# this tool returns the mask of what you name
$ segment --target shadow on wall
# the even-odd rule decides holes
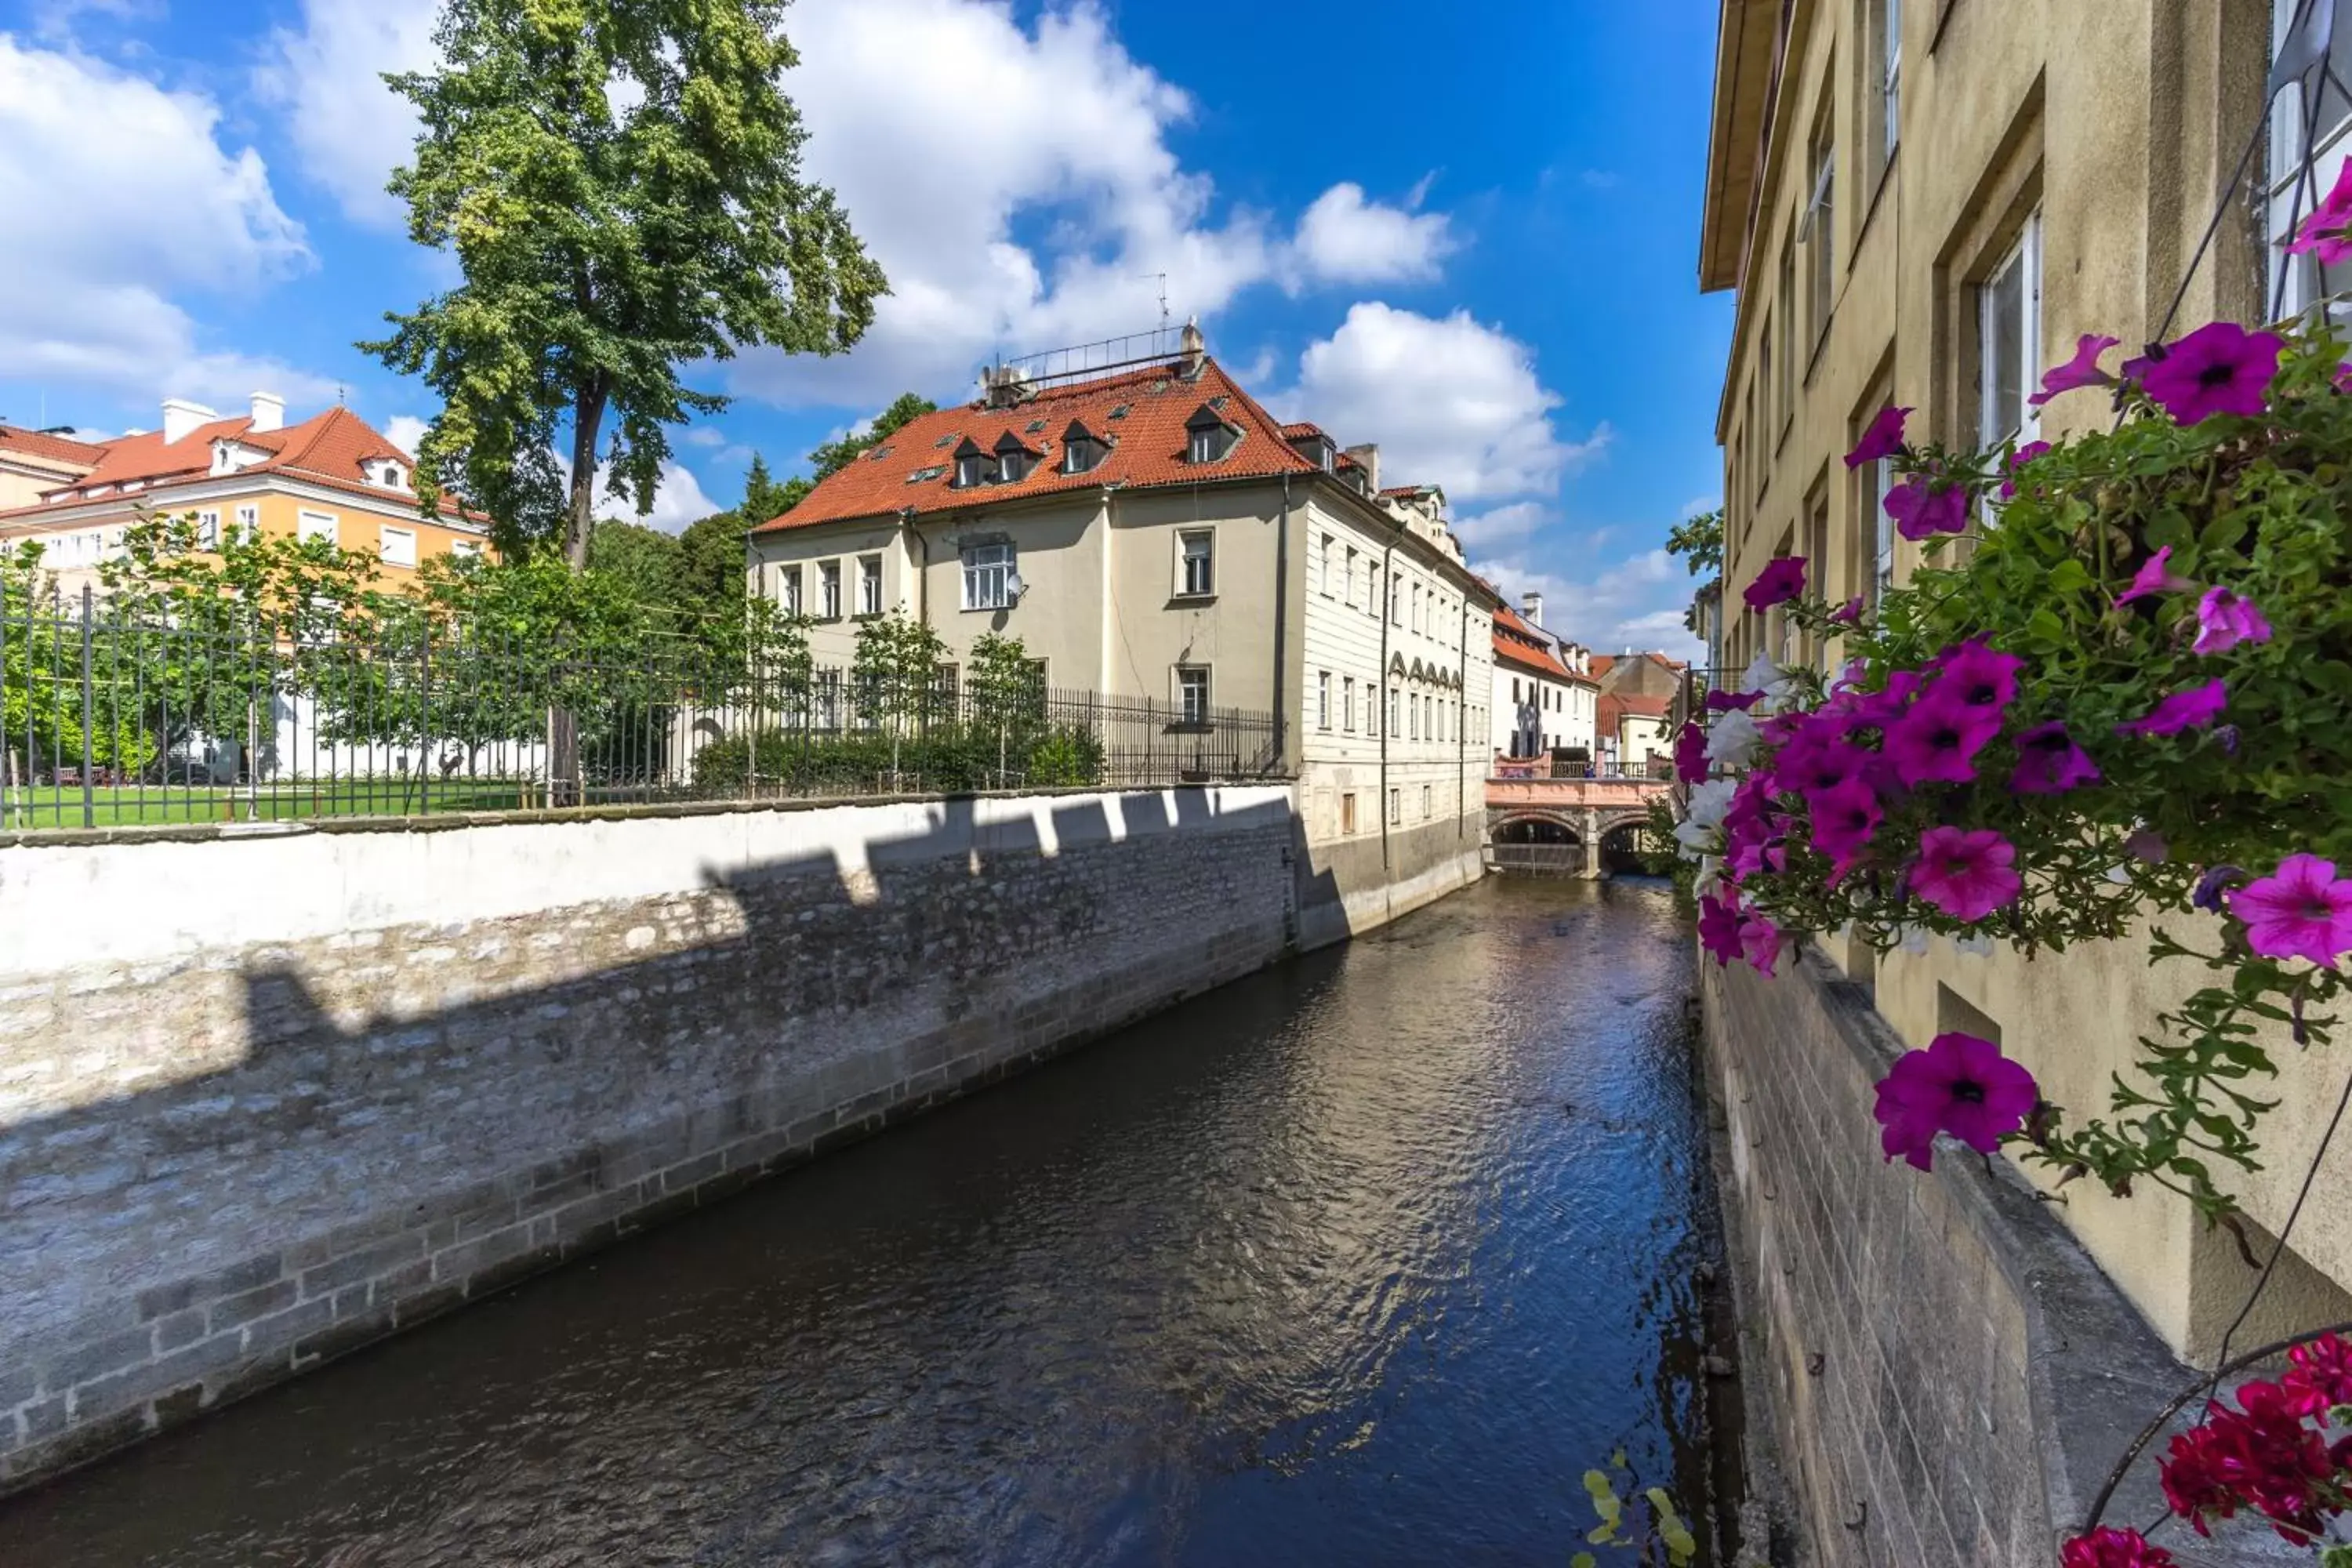
[[[90,1453],[359,1343],[850,1136],[1263,965],[1294,945],[1297,896],[1338,891],[1294,879],[1301,831],[1286,798],[1234,805],[1206,789],[1027,800],[1037,809],[982,812],[974,797],[938,802],[924,831],[732,869],[705,865],[702,888],[451,928],[411,925],[250,952],[236,970],[169,965],[87,991],[61,983],[38,994],[47,1027],[8,1031],[58,1076],[117,1019],[184,1017],[180,1059],[219,1064],[194,1077],[0,1123],[0,1257],[39,1264],[9,1279],[0,1337],[0,1456],[16,1409],[21,1449],[61,1440],[67,1393]]]

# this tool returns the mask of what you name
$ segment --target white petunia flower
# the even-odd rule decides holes
[[[1741,768],[1750,764],[1764,747],[1764,738],[1755,720],[1746,711],[1731,710],[1719,715],[1708,731],[1706,755],[1710,762],[1728,768]]]

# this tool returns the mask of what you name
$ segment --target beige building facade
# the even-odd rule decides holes
[[[2053,438],[2113,418],[2105,399],[2080,393],[2036,412],[2025,398],[2085,332],[2137,344],[2217,319],[2264,320],[2272,290],[2291,309],[2310,294],[2311,279],[2285,275],[2263,229],[2284,230],[2272,191],[2303,132],[2289,93],[2275,114],[2265,108],[2264,79],[2294,0],[1865,0],[1844,4],[1723,0],[1700,269],[1704,288],[1737,290],[1737,323],[1717,425],[1724,457],[1726,563],[1718,596],[1701,609],[1714,659],[1735,672],[1759,652],[1829,670],[1839,657],[1781,619],[1743,611],[1740,591],[1776,555],[1808,556],[1816,594],[1872,601],[1918,566],[1920,547],[1897,538],[1879,505],[1889,478],[1880,464],[1849,471],[1841,458],[1882,406],[1910,406],[1910,438],[1963,446]],[[1909,1046],[1952,1027],[1992,1035],[2078,1117],[2105,1113],[2110,1078],[2132,1060],[2157,1012],[2209,979],[2195,966],[2149,969],[2142,943],[2029,961],[2002,949],[1979,957],[1941,942],[1923,952],[1830,949]],[[2166,1193],[2145,1189],[2127,1198],[2079,1191],[2053,1208],[2178,1354],[2210,1359],[2252,1279],[2234,1243]],[[2228,1175],[2257,1232],[2278,1232],[2340,1081],[2340,1063],[2322,1064],[2283,1044],[2262,1173]],[[2330,1200],[2305,1211],[2276,1282],[2236,1342],[2352,1315],[2352,1204]],[[2332,183],[2352,108],[2332,98],[2311,140],[2326,154],[2317,188]],[[2321,1172],[2318,1194],[2347,1193],[2347,1154],[2339,1148]],[[2336,73],[2352,80],[2352,39],[2337,29]],[[2242,153],[2250,158],[2247,183],[2231,194]]]
[[[1434,487],[1380,488],[1376,448],[1340,449],[1318,427],[1276,421],[1193,341],[1185,355],[1048,386],[1002,381],[973,401],[916,420],[748,537],[749,589],[812,621],[812,649],[821,668],[850,666],[862,623],[899,612],[935,629],[959,671],[986,634],[1017,638],[1052,688],[1158,705],[1179,729],[1231,708],[1277,716],[1266,769],[1297,776],[1302,836],[1301,940],[1310,946],[1374,924],[1478,875],[1489,718],[1494,593],[1466,570]]]

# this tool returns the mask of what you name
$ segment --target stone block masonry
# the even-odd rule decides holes
[[[0,1487],[19,1487],[303,1370],[1271,962],[1296,942],[1295,811],[1286,785],[888,803],[282,833],[154,832],[0,845]]]
[[[1903,1048],[1859,988],[1810,950],[1774,979],[1706,963],[1702,993],[1706,1040],[1729,1164],[1726,1184],[1751,1412],[1763,1411],[1766,1443],[1789,1489],[1800,1561],[1834,1568],[2051,1568],[2132,1435],[2193,1378],[2012,1169],[1942,1147],[1930,1174],[1881,1160],[1873,1088]],[[2166,1542],[2185,1564],[2271,1561],[2266,1536],[2237,1535],[2223,1548],[2176,1531]],[[2109,1510],[2109,1522],[2142,1524],[2164,1511],[2148,1464],[2140,1465]]]

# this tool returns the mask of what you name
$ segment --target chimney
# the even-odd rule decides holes
[[[168,444],[181,440],[206,423],[219,417],[214,409],[184,399],[172,398],[163,400],[162,406],[163,440]]]
[[[1197,317],[1188,321],[1181,334],[1180,345],[1183,363],[1181,374],[1188,380],[1195,378],[1202,373],[1205,359],[1205,339],[1197,323]]]
[[[1521,604],[1523,617],[1532,626],[1540,626],[1543,608],[1543,598],[1539,593],[1528,592],[1523,595]]]
[[[1377,444],[1364,444],[1345,448],[1345,453],[1360,464],[1365,473],[1369,493],[1377,496],[1381,488],[1380,479],[1378,448]]]
[[[262,391],[251,393],[251,429],[257,431],[273,431],[283,427],[285,405],[284,399],[277,394]]]

